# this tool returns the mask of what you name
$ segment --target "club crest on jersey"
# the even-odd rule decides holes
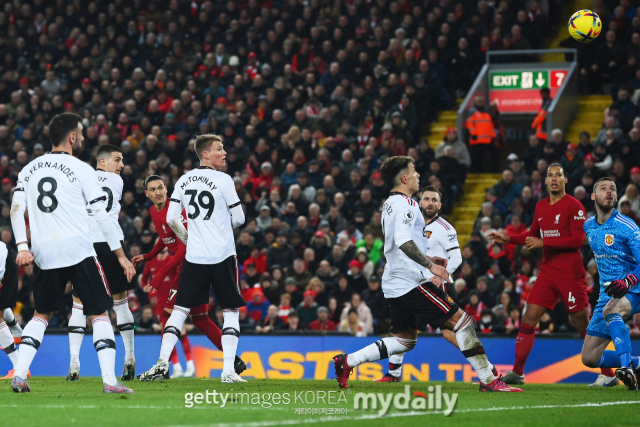
[[[559,215],[556,215],[554,224],[559,224],[559,221],[561,214],[557,214]]]
[[[453,299],[448,295],[447,294],[446,298],[449,303],[452,304],[454,303]]]
[[[423,237],[430,238],[432,234],[432,231],[423,230]]]
[[[605,244],[608,246],[610,246],[614,244],[614,235],[612,234],[605,234]]]

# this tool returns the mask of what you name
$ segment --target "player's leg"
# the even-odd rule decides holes
[[[183,325],[183,328],[181,332],[180,342],[187,362],[186,365],[186,369],[183,374],[183,377],[195,377],[195,365],[193,359],[193,353],[192,353],[190,341],[187,335],[186,325]]]
[[[526,362],[534,344],[535,336],[535,327],[547,308],[528,301],[522,318],[519,332],[516,340],[515,351],[515,362],[512,370],[505,373],[503,381],[508,384],[524,384],[524,369]],[[529,297],[533,297],[536,290],[537,281]],[[555,298],[554,305],[558,298]]]
[[[180,339],[184,323],[189,314],[192,307],[196,307],[203,303],[203,297],[208,303],[210,282],[210,273],[206,265],[191,263],[185,259],[180,275],[178,287],[179,290],[172,299],[175,303],[172,308],[171,314],[165,324],[163,334],[161,348],[159,358],[156,364],[149,370],[138,377],[141,381],[149,381],[169,379],[169,361],[175,346]]]
[[[79,355],[83,339],[86,332],[87,319],[83,311],[83,306],[74,289],[73,294],[73,299],[72,312],[68,322],[69,341],[70,349],[70,366],[66,380],[69,381],[76,381],[79,379],[80,365]]]
[[[6,308],[3,313],[2,320],[7,324],[14,339],[14,342],[16,345],[20,343],[20,339],[23,331],[20,325],[18,324],[13,312],[12,308]]]
[[[83,312],[92,323],[94,348],[96,349],[102,376],[104,393],[133,393],[133,391],[123,385],[117,378],[115,374],[115,367],[116,349],[115,338],[108,312],[113,306],[113,300],[104,270],[97,257],[89,257],[76,265],[68,268],[70,272],[70,279],[80,299],[83,303]]]
[[[15,318],[12,309],[17,305],[18,283],[18,267],[16,263],[17,254],[9,247],[5,263],[5,272],[0,285],[0,311],[3,315],[0,321],[0,345],[12,363],[12,368],[3,379],[9,379],[13,378],[17,364],[18,356],[17,347],[20,342],[22,331]]]
[[[116,256],[106,242],[94,243],[94,248],[101,266],[106,278],[113,300],[113,309],[116,314],[116,318],[117,328],[122,338],[125,351],[125,361],[122,376],[122,380],[133,380],[135,376],[134,333],[134,319],[129,307],[128,298],[128,291],[134,288],[134,284],[127,281],[126,276],[123,271]],[[126,246],[121,241],[121,246],[126,256],[130,261],[131,257]]]
[[[33,317],[24,328],[21,343],[18,350],[18,360],[14,376],[11,383],[11,387],[14,392],[31,392],[27,380],[30,366],[40,346],[53,311],[63,304],[63,297],[65,288],[68,281],[66,269],[42,270],[35,266],[34,271],[33,294],[35,309],[35,313]]]
[[[567,307],[572,323],[583,339],[586,337],[589,320],[589,306],[586,282],[584,277],[564,283],[555,282],[556,289],[566,307]],[[593,385],[597,385],[601,382],[603,386],[617,385],[614,372],[611,368],[605,367],[600,367],[601,374]]]
[[[622,381],[628,390],[638,390],[638,384],[635,374],[634,363],[631,357],[631,342],[629,332],[624,321],[629,316],[632,314],[632,301],[638,299],[634,294],[628,295],[619,299],[613,298],[607,303],[603,310],[604,317],[609,327],[611,337],[615,346],[617,355],[620,360],[620,368],[615,371],[616,378]]]
[[[169,283],[163,283],[158,291],[158,301],[164,301],[164,308],[159,317],[159,321],[164,331],[164,326],[165,326],[172,313],[176,298],[179,280],[179,274]],[[169,357],[169,361],[173,369],[170,378],[180,378],[184,376],[184,371],[180,362],[176,347],[174,346]],[[183,327],[182,334],[186,333]]]
[[[237,264],[237,260],[235,256],[231,256],[225,260],[209,267],[212,288],[218,300],[218,303],[223,310],[223,325],[221,341],[223,356],[223,368],[220,380],[224,383],[245,382],[236,372],[235,368],[237,347],[240,333],[239,318],[239,308],[246,305],[241,293]],[[206,297],[199,301],[199,305],[208,304],[209,299],[207,293]]]

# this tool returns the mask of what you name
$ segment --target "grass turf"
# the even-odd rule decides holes
[[[78,382],[65,382],[63,378],[36,377],[28,381],[33,391],[27,394],[13,394],[7,380],[0,383],[0,412],[10,416],[14,423],[26,426],[130,426],[134,427],[173,426],[258,427],[309,424],[357,427],[387,426],[398,423],[403,427],[422,426],[428,422],[441,426],[558,426],[637,425],[640,406],[640,393],[627,391],[622,385],[611,388],[594,388],[581,384],[532,384],[523,386],[525,393],[479,393],[477,385],[466,383],[419,382],[382,384],[360,381],[349,381],[350,387],[341,398],[335,381],[293,380],[251,380],[244,384],[222,384],[216,379],[178,379],[146,383],[135,381],[127,384],[137,392],[131,395],[103,395],[100,378],[83,378]],[[458,401],[454,412],[448,417],[434,411],[392,410],[383,418],[374,410],[354,410],[354,398],[357,392],[372,393],[404,392],[404,385],[411,385],[411,392],[420,391],[428,395],[430,386],[441,385],[444,393],[458,393]],[[258,394],[290,393],[290,403],[274,405],[266,410],[258,405],[229,403],[223,408],[214,404],[194,404],[194,408],[185,408],[185,393],[203,393],[207,390],[221,392]],[[312,398],[309,390],[316,396],[319,391],[334,391],[332,404],[295,402],[295,393]],[[304,415],[296,414],[296,408],[346,408],[347,414],[330,414]]]

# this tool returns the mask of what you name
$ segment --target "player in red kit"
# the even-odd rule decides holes
[[[548,167],[545,182],[550,196],[539,201],[536,206],[533,221],[529,231],[509,237],[505,232],[493,232],[489,234],[489,240],[507,244],[526,245],[528,249],[542,248],[543,256],[540,271],[534,286],[529,295],[516,342],[514,369],[503,376],[503,381],[508,384],[524,384],[524,367],[533,346],[535,329],[546,310],[553,310],[559,299],[563,301],[570,315],[573,324],[584,339],[589,321],[589,308],[586,284],[586,275],[580,250],[583,244],[585,236],[583,225],[586,219],[584,208],[580,202],[566,193],[565,188],[567,181],[563,167],[557,163],[553,163]],[[602,369],[602,377],[612,377],[612,381],[616,380],[612,369]],[[602,384],[592,385],[609,385],[609,380],[601,380]]]
[[[167,188],[162,178],[156,175],[151,175],[145,180],[146,195],[155,205],[149,209],[150,215],[159,238],[153,249],[147,254],[135,256],[132,260],[133,265],[153,259],[166,247],[171,255],[170,260],[161,267],[154,275],[150,283],[143,289],[147,292],[153,289],[158,290],[158,305],[164,307],[160,315],[160,323],[164,326],[172,311],[178,290],[178,281],[181,269],[186,253],[186,246],[176,235],[166,221],[168,206]],[[222,350],[221,338],[222,334],[219,328],[213,323],[208,314],[209,309],[208,304],[204,304],[191,310],[190,314],[194,325],[207,336],[218,349]],[[181,336],[181,342],[188,361],[192,360],[190,356],[190,345],[184,332]],[[246,369],[246,365],[237,355],[234,366],[235,370],[239,374]],[[176,372],[177,355],[174,348],[170,359],[174,365],[174,375]],[[173,280],[165,281],[166,277],[171,276]]]

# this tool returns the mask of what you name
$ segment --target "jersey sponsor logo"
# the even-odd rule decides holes
[[[559,221],[561,214],[557,214],[559,215],[556,215],[554,224],[559,224]]]
[[[384,204],[384,208],[389,216],[393,211],[393,210],[390,204],[386,203]]]
[[[457,240],[457,234],[451,234],[447,236],[449,242],[453,242]]]
[[[559,237],[560,235],[559,230],[541,230],[541,236],[542,238],[551,237]]]
[[[181,213],[180,218],[180,219],[183,224],[187,224],[187,220]]]
[[[614,235],[612,234],[605,234],[605,244],[608,246],[612,246],[614,243]]]
[[[169,245],[173,244],[177,241],[175,240],[177,239],[169,237],[167,238],[163,238],[163,243],[168,246]]]
[[[583,210],[579,210],[577,216],[574,216],[574,220],[586,220],[586,217],[584,216],[584,212]]]

